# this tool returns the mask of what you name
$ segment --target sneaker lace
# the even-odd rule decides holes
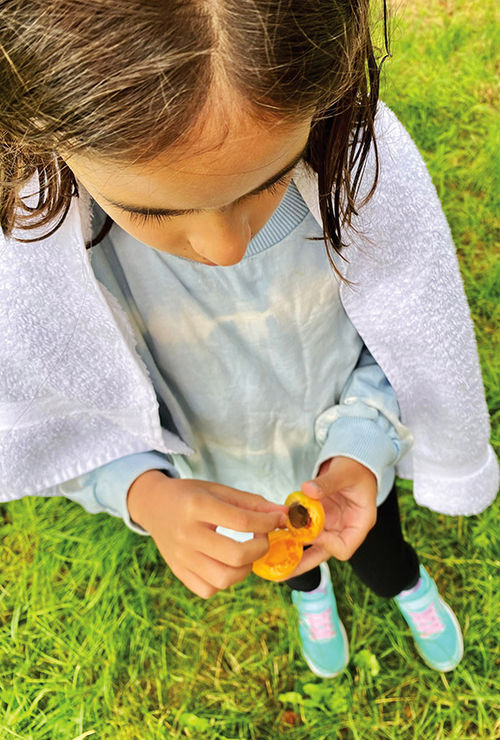
[[[325,640],[333,638],[336,634],[333,624],[331,609],[326,609],[322,612],[316,613],[309,613],[303,616],[310,631],[312,640]]]
[[[430,604],[423,612],[413,612],[408,610],[409,615],[414,623],[419,633],[423,637],[428,637],[438,633],[444,630],[444,625],[441,619],[437,613],[436,608],[434,604]]]

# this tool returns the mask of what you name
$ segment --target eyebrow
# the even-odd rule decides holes
[[[132,205],[110,199],[101,194],[104,199],[112,205],[124,211],[149,216],[170,216],[189,215],[202,212],[207,209],[178,209],[156,208]],[[277,173],[256,188],[236,199],[235,203],[240,201],[247,197],[263,192],[269,188],[292,170],[300,161],[304,156],[307,146],[288,164]]]

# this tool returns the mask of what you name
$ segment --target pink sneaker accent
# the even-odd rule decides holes
[[[436,611],[436,608],[432,602],[424,611],[419,612],[407,611],[415,625],[421,637],[430,637],[444,630],[444,625]]]
[[[304,618],[310,630],[312,640],[317,641],[315,640],[321,641],[331,639],[335,636],[335,632],[332,619],[331,610],[329,609],[319,613],[310,613],[304,614]]]

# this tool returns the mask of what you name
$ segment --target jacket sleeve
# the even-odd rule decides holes
[[[156,469],[164,471],[169,477],[178,477],[178,474],[167,456],[156,451],[148,451],[122,457],[71,480],[65,482],[59,485],[59,492],[65,497],[78,503],[90,513],[100,513],[105,512],[113,516],[121,518],[130,529],[139,534],[148,535],[146,531],[131,519],[127,507],[127,496],[129,488],[138,476],[146,471]]]
[[[358,362],[348,379],[337,404],[321,413],[315,423],[315,436],[322,449],[314,469],[315,476],[322,462],[336,456],[345,456],[356,460],[372,471],[377,480],[378,488],[377,505],[383,502],[391,490],[395,475],[394,466],[410,449],[412,442],[411,432],[399,420],[399,407],[394,391],[385,375],[366,347],[363,346]]]

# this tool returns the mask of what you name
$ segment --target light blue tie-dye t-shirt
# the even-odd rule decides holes
[[[159,377],[179,429],[195,453],[190,456],[172,455],[173,470],[182,477],[215,481],[280,502],[312,475],[319,461],[335,454],[346,454],[369,466],[376,475],[379,485],[378,503],[387,496],[394,480],[394,463],[404,452],[405,445],[388,419],[397,417],[398,407],[391,386],[366,349],[340,303],[338,279],[329,262],[319,227],[292,181],[276,212],[250,243],[243,259],[237,265],[220,267],[204,265],[150,248],[115,226],[105,241],[92,251],[92,266],[98,279],[113,293],[127,312],[137,334],[147,335],[148,355],[143,357],[153,376]],[[106,465],[108,486],[113,466],[122,473],[130,463],[135,474],[140,465],[140,454]],[[152,466],[152,453],[144,453],[145,470]],[[109,513],[113,513],[112,493],[106,493]],[[355,369],[364,352],[363,367]]]
[[[320,448],[314,438],[314,423],[323,410],[335,404],[360,354],[362,342],[341,306],[338,283],[328,262],[323,242],[309,239],[321,232],[296,188],[292,184],[274,216],[252,240],[241,263],[231,266],[208,266],[149,248],[121,230],[111,237],[137,305],[151,336],[157,365],[181,407],[191,438],[186,440],[195,450],[193,457],[175,456],[173,461],[182,476],[214,481],[281,500],[310,476]]]

